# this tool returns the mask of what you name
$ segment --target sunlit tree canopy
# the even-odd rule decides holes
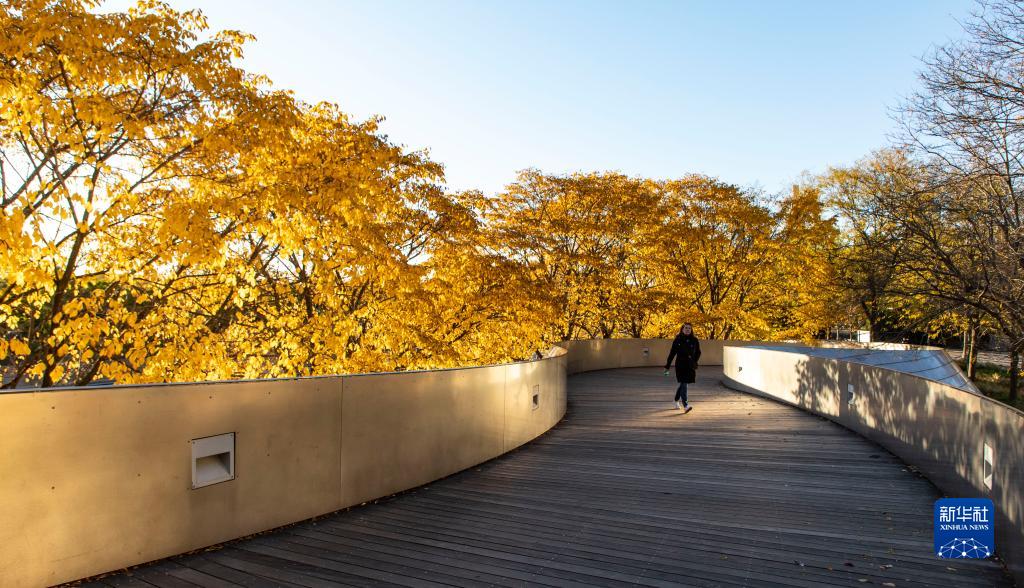
[[[675,180],[646,179],[610,172],[559,175],[528,169],[498,194],[448,191],[441,164],[389,141],[374,120],[353,120],[338,104],[307,104],[237,64],[249,36],[235,31],[211,32],[201,12],[178,12],[159,2],[143,2],[127,13],[100,14],[94,2],[11,0],[0,8],[0,163],[3,216],[0,222],[0,350],[4,387],[82,385],[104,377],[123,383],[290,376],[456,366],[525,359],[560,339],[671,336],[683,321],[692,321],[703,338],[807,339],[829,324],[835,231],[813,186],[773,200],[714,178],[683,174]]]

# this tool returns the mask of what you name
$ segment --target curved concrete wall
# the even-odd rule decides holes
[[[774,344],[756,344],[759,348],[787,351],[791,350],[809,355],[828,358],[853,363],[872,365],[903,373],[911,374],[972,392],[979,392],[956,363],[942,348],[883,348],[879,346],[869,347],[865,346],[851,347],[818,346],[810,347],[794,344],[784,345]]]
[[[567,349],[568,367],[569,374],[595,370],[631,367],[663,367],[672,343],[671,339],[594,339],[569,341],[558,344]],[[700,365],[722,365],[722,352],[725,341],[719,340],[700,340],[701,352]],[[728,341],[732,345],[756,344],[756,342]]]
[[[538,361],[462,369],[274,380],[28,390],[0,393],[0,587],[51,585],[163,558],[353,506],[431,482],[501,455],[543,434],[565,415],[567,374],[590,370],[663,364],[670,342],[659,340],[600,340],[565,343]],[[191,440],[231,432],[236,437],[235,480],[191,490]]]
[[[794,350],[725,346],[723,370],[727,386],[772,398],[826,417],[874,441],[917,468],[950,497],[990,497],[996,506],[997,551],[1019,583],[1024,584],[1024,413],[976,393],[888,368],[811,355]],[[993,460],[986,464],[986,445]]]
[[[51,585],[159,559],[324,514],[425,484],[495,457],[535,438],[560,421],[566,409],[566,351],[558,349],[547,358],[532,362],[449,370],[259,381],[53,389],[0,393],[0,587]],[[235,480],[191,490],[191,440],[229,432],[236,433]]]
[[[55,584],[166,557],[320,515],[412,488],[476,465],[530,441],[556,424],[566,410],[566,375],[591,370],[664,365],[671,341],[656,339],[569,341],[539,361],[462,369],[276,380],[16,391],[0,396],[0,587]],[[236,434],[236,479],[192,490],[190,440],[229,432]],[[702,341],[701,365],[722,365],[723,341]]]

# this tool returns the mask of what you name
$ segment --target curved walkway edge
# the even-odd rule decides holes
[[[657,368],[614,369],[569,377],[569,411],[561,424],[531,443],[484,464],[395,497],[198,554],[177,557],[91,582],[95,586],[525,586],[1011,586],[1011,581],[994,561],[938,561],[931,552],[932,503],[939,495],[934,486],[877,445],[829,421],[783,404],[723,388],[721,368],[703,367],[690,395],[696,410],[683,416],[670,402],[675,384]]]

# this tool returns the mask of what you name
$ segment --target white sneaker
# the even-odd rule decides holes
[[[682,408],[682,406],[681,402],[677,400],[676,402],[675,400],[675,405],[677,410]]]
[[[687,405],[684,407],[684,413],[687,413],[691,411],[693,406]]]

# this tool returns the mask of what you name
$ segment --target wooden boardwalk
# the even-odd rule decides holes
[[[95,586],[305,586],[709,586],[1011,586],[998,564],[985,561],[941,561],[932,554],[932,503],[939,496],[935,488],[881,448],[832,423],[790,407],[722,388],[718,368],[703,368],[690,396],[695,411],[683,416],[670,402],[675,383],[658,369],[640,368],[587,373],[570,378],[569,413],[561,425],[527,446],[471,470],[399,496],[198,554],[179,557],[88,583]]]

